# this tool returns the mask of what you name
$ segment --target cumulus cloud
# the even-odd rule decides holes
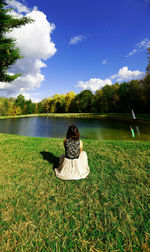
[[[41,83],[44,79],[44,75],[41,72],[41,68],[46,67],[46,64],[41,60],[46,60],[52,57],[56,52],[56,48],[54,43],[51,39],[51,35],[54,29],[55,29],[55,25],[48,22],[46,15],[42,12],[34,8],[30,12],[25,5],[23,10],[23,5],[18,2],[19,1],[14,0],[9,2],[13,8],[14,4],[18,12],[15,13],[26,12],[26,16],[32,18],[34,22],[21,27],[13,29],[14,30],[7,35],[16,39],[16,44],[19,49],[20,47],[21,55],[25,57],[19,60],[11,67],[10,72],[15,73],[22,73],[23,75],[19,77],[11,83],[0,83],[0,95],[11,96],[15,96],[20,93],[24,94],[29,95],[30,91],[37,88],[41,87]]]
[[[118,71],[118,73],[112,76],[111,75],[111,79],[116,79],[117,82],[128,81],[135,79],[141,79],[143,78],[145,74],[143,72],[137,71],[139,70],[133,71],[129,70],[127,66],[123,67]]]
[[[36,102],[38,102],[42,99],[39,99],[39,97],[41,94],[37,92],[34,92],[31,94],[24,92],[20,93],[25,97],[26,100],[30,100],[31,98],[32,102],[38,103]]]
[[[27,8],[28,7],[19,2],[15,0],[11,1],[12,0],[6,0],[6,3],[13,8],[17,10],[18,13],[23,13],[21,12],[28,13],[29,11],[29,9]]]
[[[149,41],[146,37],[145,39],[141,41],[141,42],[136,44],[134,47],[134,48],[131,52],[130,51],[126,57],[129,57],[142,51],[146,49],[146,47],[147,49],[150,42],[150,39]]]
[[[79,81],[78,83],[78,87],[80,87],[84,90],[86,89],[90,89],[95,92],[97,90],[102,88],[106,85],[112,85],[112,81],[109,79],[102,80],[102,79],[95,78],[91,78],[90,80],[83,82],[85,81]]]
[[[70,39],[69,43],[70,45],[74,45],[82,41],[85,37],[82,35],[78,35]]]
[[[117,74],[115,74],[106,79],[94,78],[89,79],[91,80],[85,81],[78,81],[78,83],[76,87],[79,87],[83,89],[83,90],[87,89],[91,89],[94,92],[99,89],[101,89],[106,85],[110,85],[114,84],[112,82],[113,79],[116,82],[120,82],[120,83],[124,81],[129,81],[135,79],[142,79],[145,75],[145,73],[138,71],[139,70],[133,71],[129,70],[128,67],[125,66],[120,69]]]

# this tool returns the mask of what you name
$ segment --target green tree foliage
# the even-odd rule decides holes
[[[150,55],[149,57],[150,53],[150,43],[148,49],[147,55],[148,53],[148,65],[146,69],[147,74],[150,74]]]
[[[124,82],[120,85],[119,86],[118,93],[120,101],[119,104],[117,113],[118,112],[128,112],[130,111],[129,100],[129,96],[128,92],[129,88],[129,84],[126,82]]]
[[[16,49],[15,40],[16,39],[10,38],[9,37],[5,35],[9,33],[14,28],[16,28],[31,22],[34,21],[29,18],[25,17],[21,18],[15,18],[11,15],[9,14],[10,12],[10,8],[6,8],[8,7],[5,0],[0,0],[0,81],[3,82],[10,82],[16,79],[20,74],[9,75],[7,72],[11,66],[15,63],[17,59],[21,58],[19,49],[17,47]]]
[[[20,107],[22,111],[23,112],[24,112],[25,98],[22,94],[19,94],[17,97],[16,101],[15,99],[15,104],[16,106],[20,106]]]
[[[117,111],[120,99],[118,93],[119,88],[119,84],[117,82],[116,84],[109,86],[111,85],[107,85],[102,88],[104,89],[98,90],[95,92],[95,96],[97,108],[97,111],[100,112],[115,112]]]
[[[76,96],[76,97],[74,101],[75,108],[75,112],[94,112],[95,110],[95,97],[93,93],[89,90],[85,90],[81,92]]]
[[[24,96],[20,94],[16,99],[14,98],[8,98],[0,97],[0,116],[14,115],[32,114],[36,112],[36,107],[37,105],[31,101],[31,99],[27,101],[25,100]]]
[[[131,109],[131,107],[135,110],[141,112],[140,110],[141,106],[141,98],[142,90],[138,80],[133,80],[128,83],[129,86],[128,91],[128,95],[129,99],[128,97],[129,100],[128,100],[130,107]]]
[[[143,84],[142,82],[143,88],[143,93],[142,91],[143,97],[143,101],[144,107],[143,109],[145,113],[150,113],[150,75],[148,72],[146,76],[144,79]]]
[[[73,91],[70,92],[64,95],[55,94],[53,97],[45,98],[39,103],[34,103],[30,100],[26,101],[24,96],[21,94],[18,95],[16,99],[12,98],[8,98],[0,97],[0,116],[9,115],[41,113],[54,113],[81,112],[85,113],[94,112],[112,112],[131,113],[132,108],[137,113],[149,113],[150,103],[150,74],[147,74],[143,80],[134,80],[120,84],[116,83],[112,85],[106,85],[101,89],[96,91],[95,95],[89,90],[85,90],[76,95]]]
[[[37,108],[36,113],[42,113],[42,102],[38,102],[40,103],[37,103]]]
[[[114,111],[116,106],[117,106],[117,102],[119,101],[118,90],[119,86],[117,82],[115,85],[105,85],[102,90],[103,90],[102,93],[103,91],[102,99],[101,104],[102,102],[102,111],[105,112],[112,112]]]
[[[34,114],[36,106],[31,100],[31,99],[27,101],[25,101],[24,112],[26,114]]]
[[[103,101],[103,91],[101,88],[99,91],[98,89],[95,93],[95,98],[96,102],[97,112],[103,112],[102,99]]]

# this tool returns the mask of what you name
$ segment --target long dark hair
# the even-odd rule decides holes
[[[80,136],[80,134],[78,128],[74,125],[70,125],[67,132],[66,137],[67,139],[78,140]]]

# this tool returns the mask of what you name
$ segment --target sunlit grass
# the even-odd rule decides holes
[[[56,178],[53,170],[58,164],[58,159],[64,150],[63,149],[62,139],[34,138],[0,134],[0,251],[111,251],[148,251],[150,246],[149,241],[149,220],[148,197],[149,189],[148,182],[148,178],[150,167],[150,142],[146,142],[83,140],[84,144],[84,148],[88,155],[88,159],[91,172],[87,178],[83,180],[73,181],[63,181]]]

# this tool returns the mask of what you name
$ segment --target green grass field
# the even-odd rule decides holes
[[[91,172],[85,180],[71,181],[64,181],[60,180],[55,176],[53,168],[58,166],[59,156],[64,152],[62,139],[33,138],[11,135],[0,134],[0,251],[91,251],[149,251],[150,246],[149,239],[149,220],[148,197],[149,193],[148,178],[150,167],[150,142],[146,142],[83,140],[84,148],[88,155],[88,160]]]

